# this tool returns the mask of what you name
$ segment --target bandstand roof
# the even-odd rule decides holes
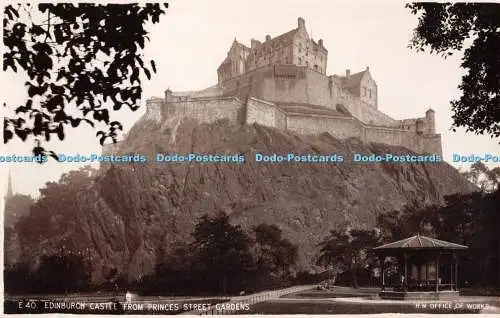
[[[467,246],[440,240],[424,236],[417,234],[417,235],[401,240],[379,246],[372,250],[381,252],[384,251],[413,250],[463,250],[468,248]]]

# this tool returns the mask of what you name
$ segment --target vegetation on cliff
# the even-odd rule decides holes
[[[21,261],[30,261],[43,253],[56,253],[62,245],[70,251],[84,251],[92,261],[92,283],[101,283],[114,271],[129,281],[137,281],[142,276],[153,272],[160,261],[158,251],[161,246],[167,255],[181,245],[192,241],[191,233],[199,217],[223,212],[228,215],[231,224],[240,225],[247,233],[260,224],[273,224],[279,227],[284,238],[298,245],[298,270],[322,270],[316,266],[317,244],[333,230],[340,230],[345,223],[359,229],[372,229],[379,215],[402,208],[410,202],[417,202],[418,206],[439,205],[444,203],[444,196],[456,193],[469,193],[477,189],[447,163],[419,164],[355,163],[349,160],[353,153],[408,153],[407,149],[379,144],[364,144],[356,139],[338,140],[327,134],[316,136],[303,136],[257,125],[245,126],[234,126],[225,121],[208,124],[200,124],[187,120],[176,126],[159,126],[139,122],[120,151],[124,153],[139,153],[148,155],[152,162],[141,164],[107,165],[92,179],[81,178],[80,187],[54,186],[54,191],[44,191],[48,197],[37,202],[38,211],[17,226],[22,242]],[[242,164],[171,164],[154,162],[156,153],[174,153],[185,154],[190,152],[207,153],[243,154],[248,160]],[[344,163],[256,163],[253,158],[258,153],[343,154],[346,159]]]
[[[411,13],[419,17],[418,24],[414,31],[414,35],[410,46],[418,51],[424,51],[428,49],[431,53],[440,54],[445,58],[458,52],[463,52],[461,67],[466,71],[458,88],[463,92],[459,99],[451,102],[453,114],[452,118],[454,127],[465,127],[467,131],[471,131],[477,134],[486,134],[492,137],[500,137],[500,115],[499,111],[500,101],[500,60],[498,52],[500,47],[500,38],[499,34],[500,22],[500,5],[495,3],[421,3],[406,4]]]
[[[460,257],[460,286],[487,287],[500,287],[500,237],[497,232],[500,225],[500,188],[490,193],[482,192],[477,192],[466,194],[455,194],[446,197],[446,202],[444,206],[430,206],[424,207],[408,206],[379,216],[375,230],[359,230],[353,229],[348,226],[341,230],[334,230],[320,243],[319,262],[325,266],[333,266],[339,273],[346,272],[350,275],[343,282],[358,287],[358,273],[362,274],[364,286],[374,280],[370,278],[373,268],[380,265],[370,250],[379,245],[400,240],[418,234],[468,246],[469,250]],[[394,277],[389,275],[385,278],[398,280],[400,276]],[[389,262],[390,266],[397,268],[398,264]]]

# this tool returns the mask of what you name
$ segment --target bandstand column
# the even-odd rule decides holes
[[[381,264],[381,275],[382,285],[381,287],[383,292],[385,289],[385,256],[379,256],[379,260]]]
[[[429,261],[430,260],[426,259],[425,264],[425,276],[426,286],[428,286],[429,282]]]
[[[454,256],[455,270],[455,288],[458,292],[458,259],[455,253],[452,255]]]
[[[419,261],[416,266],[417,266],[417,274],[418,284],[420,285],[422,281],[421,266],[421,265],[420,261]]]
[[[407,290],[408,282],[408,271],[407,264],[408,256],[405,252],[403,255],[404,259],[404,276],[403,289],[406,293]]]
[[[453,255],[450,255],[450,287],[452,291],[454,290],[453,283]]]

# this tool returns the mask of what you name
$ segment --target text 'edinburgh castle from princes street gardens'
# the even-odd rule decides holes
[[[192,118],[202,122],[211,122],[221,119],[227,119],[236,124],[250,124],[255,123],[304,134],[314,134],[326,132],[340,139],[355,137],[365,142],[372,142],[403,146],[417,153],[442,154],[441,139],[440,135],[435,133],[435,114],[432,109],[426,110],[425,117],[396,120],[378,110],[378,88],[367,67],[364,71],[352,73],[347,69],[345,76],[333,75],[326,75],[328,52],[321,38],[316,42],[308,35],[304,19],[298,18],[298,27],[275,38],[267,35],[264,42],[252,39],[250,48],[234,40],[225,59],[218,69],[218,84],[203,90],[188,92],[173,92],[167,89],[164,98],[152,98],[147,101],[147,112],[140,121],[153,120],[163,124],[173,124],[185,118]],[[109,153],[114,151],[118,145],[105,146],[104,152]]]

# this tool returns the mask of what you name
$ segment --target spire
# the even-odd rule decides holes
[[[7,192],[5,197],[6,199],[12,197],[13,195],[12,185],[11,174],[9,170],[8,177],[8,181]]]

